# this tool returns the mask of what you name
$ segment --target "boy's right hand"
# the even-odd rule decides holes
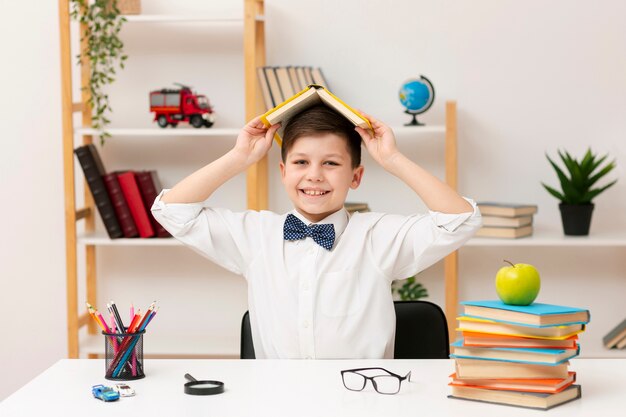
[[[257,162],[265,156],[271,147],[275,133],[281,124],[272,125],[269,129],[265,126],[258,116],[250,121],[243,127],[238,136],[233,150],[242,160],[247,167]]]

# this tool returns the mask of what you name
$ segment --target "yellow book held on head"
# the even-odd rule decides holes
[[[311,84],[306,88],[262,115],[260,120],[268,127],[278,123],[282,123],[281,127],[275,135],[275,139],[280,147],[282,144],[282,136],[284,127],[290,118],[304,110],[315,105],[322,103],[343,116],[356,126],[366,129],[372,130],[372,127],[368,120],[362,116],[340,99],[328,91],[325,87],[315,84]]]

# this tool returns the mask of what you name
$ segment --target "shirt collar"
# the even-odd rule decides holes
[[[290,213],[295,216],[307,225],[316,224],[333,224],[335,232],[335,241],[339,238],[347,226],[349,218],[349,214],[345,208],[341,208],[341,209],[331,214],[325,218],[318,222],[313,223],[305,217],[294,208]]]

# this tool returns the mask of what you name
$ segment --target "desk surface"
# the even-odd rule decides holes
[[[546,416],[545,411],[541,411],[449,399],[448,375],[453,372],[453,362],[449,360],[317,360],[313,361],[239,360],[145,360],[146,378],[128,383],[138,392],[135,397],[123,398],[113,403],[104,403],[92,397],[91,386],[97,384],[112,385],[112,381],[104,380],[104,360],[66,360],[58,362],[5,400],[0,405],[0,416],[103,416],[110,417],[133,416],[181,416],[194,415],[228,417],[233,416],[318,416],[364,417],[369,416],[505,416],[509,417],[537,415]],[[548,411],[550,417],[565,416],[624,416],[626,400],[626,359],[579,359],[571,361],[571,369],[578,373],[578,382],[582,387],[582,398]],[[390,396],[378,394],[369,385],[363,392],[350,392],[343,387],[339,371],[343,369],[380,365],[400,375],[412,370],[413,381],[405,385],[405,381],[399,394]],[[183,393],[184,376],[187,372],[199,379],[215,379],[225,382],[226,392],[220,395],[200,397],[188,396]]]

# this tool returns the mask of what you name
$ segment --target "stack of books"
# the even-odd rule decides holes
[[[533,235],[533,216],[537,211],[537,205],[532,205],[514,204],[490,202],[481,202],[477,204],[482,214],[483,226],[476,234],[477,237],[517,238]]]
[[[84,176],[108,235],[110,239],[140,237],[144,238],[157,237],[172,237],[157,221],[149,210],[161,189],[161,185],[156,171],[137,171],[127,170],[107,173],[95,145],[88,144],[79,147],[74,150],[83,172]]]
[[[603,337],[603,341],[604,345],[607,349],[615,349],[613,348],[621,349],[626,348],[626,318],[621,323],[611,330],[608,334]]]
[[[464,307],[464,314],[458,318],[459,326],[457,330],[462,332],[462,338],[452,344],[453,352],[450,356],[455,359],[455,373],[451,375],[452,398],[462,399],[540,409],[547,409],[581,397],[581,386],[576,384],[576,373],[569,369],[569,360],[577,356],[580,351],[578,336],[583,331],[590,318],[589,311],[585,309],[537,303],[526,306],[507,305],[498,301],[469,301],[461,303]]]

